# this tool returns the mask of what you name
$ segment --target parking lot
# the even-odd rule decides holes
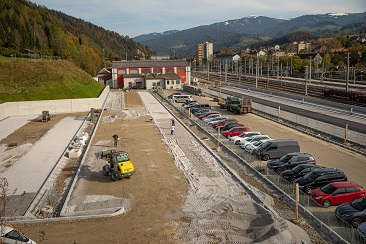
[[[299,141],[301,152],[310,153],[316,160],[316,164],[323,167],[333,168],[337,168],[345,172],[349,181],[355,182],[364,187],[366,182],[363,172],[366,168],[366,157],[341,147],[297,131],[270,120],[265,120],[252,114],[236,115],[218,107],[216,102],[211,97],[204,97],[196,96],[193,98],[201,103],[207,103],[211,104],[213,110],[217,111],[224,116],[228,116],[236,119],[241,123],[248,127],[253,131],[258,131],[263,134],[268,135],[273,139],[294,139]],[[242,149],[225,139],[221,141],[229,148],[239,155],[254,167],[259,170],[287,193],[293,196],[293,188],[292,184],[286,181],[270,170],[266,166],[267,161],[260,161],[252,155],[249,155]],[[328,208],[321,207],[314,203],[307,195],[302,193],[300,199],[301,204],[314,214],[325,223],[335,229],[348,239],[349,235],[353,235],[355,232],[348,233],[339,227],[344,225],[338,221],[334,213],[337,206],[331,206]],[[213,134],[218,133],[203,122],[198,122],[208,131]]]

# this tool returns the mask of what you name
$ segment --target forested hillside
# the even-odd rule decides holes
[[[122,36],[118,33],[106,30],[83,20],[72,17],[58,11],[50,10],[45,7],[34,4],[26,0],[0,0],[0,55],[9,56],[14,55],[21,56],[25,49],[31,50],[34,57],[45,56],[55,57],[70,60],[93,76],[104,66],[105,62],[109,63],[113,60],[129,59],[129,60],[151,55],[153,52],[147,47],[137,43],[127,36]]]

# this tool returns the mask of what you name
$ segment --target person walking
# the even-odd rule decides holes
[[[174,119],[172,119],[171,124],[173,126],[175,126],[175,122]]]
[[[114,147],[117,147],[119,139],[119,136],[116,134],[115,134],[112,136],[114,140]]]
[[[174,135],[175,125],[171,125],[171,135]]]

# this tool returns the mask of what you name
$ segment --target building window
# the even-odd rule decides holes
[[[180,80],[176,80],[176,84],[180,84]]]
[[[126,70],[118,70],[118,72],[116,73],[121,74],[126,74]]]
[[[149,69],[144,69],[140,72],[143,74],[150,74],[151,73]]]
[[[185,71],[185,69],[183,68],[178,68],[178,73],[184,73]]]
[[[167,85],[169,85],[169,80],[167,80]]]
[[[154,72],[154,74],[159,74],[160,73],[161,75],[162,71],[161,69],[155,69]]]
[[[174,71],[172,68],[167,68],[166,71],[167,74],[171,74],[175,72]]]
[[[138,74],[138,70],[130,70],[130,74]]]

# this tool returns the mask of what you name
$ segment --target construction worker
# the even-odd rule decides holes
[[[112,136],[114,140],[114,147],[118,147],[117,146],[119,140],[119,136],[116,134],[115,134]]]

